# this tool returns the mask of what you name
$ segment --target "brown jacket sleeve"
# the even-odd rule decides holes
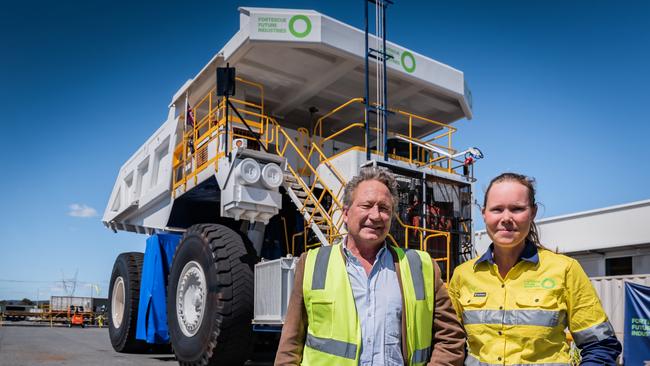
[[[299,365],[302,359],[303,350],[306,336],[307,322],[307,316],[305,306],[303,300],[303,290],[302,292],[305,261],[306,253],[303,253],[297,263],[294,281],[294,285],[289,302],[286,316],[282,331],[274,365]]]
[[[427,366],[458,365],[463,365],[465,356],[465,349],[466,335],[462,326],[453,307],[445,285],[441,279],[441,272],[439,267],[434,260],[434,271],[435,309],[433,325],[433,348],[431,358]]]

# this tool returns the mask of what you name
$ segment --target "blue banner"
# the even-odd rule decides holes
[[[624,364],[627,366],[645,366],[650,364],[650,287],[645,286],[629,282],[625,282],[625,316],[624,339]]]

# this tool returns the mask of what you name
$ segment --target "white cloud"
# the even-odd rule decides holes
[[[85,218],[89,217],[93,217],[97,216],[97,212],[95,209],[84,204],[79,204],[76,203],[69,205],[69,210],[68,215],[74,217],[81,217]]]

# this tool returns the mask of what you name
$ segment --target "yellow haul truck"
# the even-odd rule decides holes
[[[295,258],[308,249],[334,243],[346,233],[342,220],[342,187],[365,165],[389,167],[399,179],[399,214],[394,220],[388,241],[396,246],[426,250],[437,260],[447,280],[456,265],[471,256],[473,162],[483,156],[477,148],[457,149],[453,144],[455,120],[472,117],[471,95],[462,72],[375,35],[369,34],[315,11],[241,7],[239,29],[222,49],[172,96],[166,121],[121,167],[102,220],[112,230],[148,234],[145,253],[121,253],[115,262],[109,286],[109,327],[111,342],[117,352],[137,352],[155,344],[170,344],[180,364],[241,364],[249,358],[254,334],[279,335],[293,281]]]

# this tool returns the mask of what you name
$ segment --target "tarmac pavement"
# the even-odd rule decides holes
[[[75,366],[88,365],[136,365],[141,366],[154,365],[178,365],[173,354],[125,354],[114,352],[109,339],[107,328],[74,328],[21,325],[9,325],[5,322],[0,327],[0,366],[45,365],[71,365]],[[248,365],[271,365],[273,362],[249,362]]]

